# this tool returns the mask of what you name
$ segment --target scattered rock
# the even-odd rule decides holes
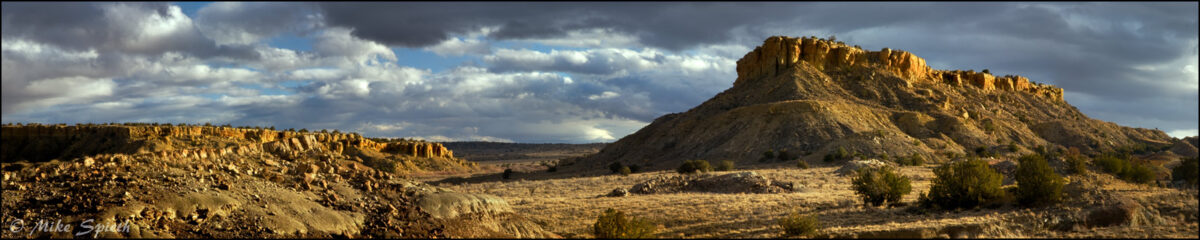
[[[612,191],[605,196],[610,197],[625,197],[629,195],[629,191],[623,188],[617,188]]]
[[[854,160],[848,162],[836,171],[839,175],[845,176],[850,175],[856,173],[858,169],[867,168],[877,168],[891,165],[895,165],[889,162],[882,161],[875,159],[869,159],[867,160]]]

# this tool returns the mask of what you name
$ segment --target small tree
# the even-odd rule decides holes
[[[622,166],[621,169],[618,170],[618,174],[622,175],[623,176],[627,176],[631,174],[632,172],[631,168],[628,166]]]
[[[717,171],[729,171],[734,170],[735,163],[731,160],[724,160],[719,163],[715,169]]]
[[[1019,164],[1016,171],[1017,191],[1017,198],[1020,203],[1027,206],[1046,203],[1053,203],[1058,201],[1062,194],[1062,190],[1065,180],[1054,171],[1043,157],[1039,155],[1025,155],[1018,159]]]
[[[779,220],[778,224],[784,231],[785,236],[803,236],[810,235],[816,232],[820,226],[819,221],[813,216],[807,215],[803,215],[798,212],[794,212],[789,215]]]
[[[593,233],[596,238],[607,239],[623,239],[652,238],[657,227],[643,219],[632,217],[628,217],[622,212],[611,208],[606,210],[603,214],[599,216],[593,227]]]
[[[773,150],[768,150],[763,153],[763,158],[762,156],[761,161],[765,161],[764,162],[775,158],[775,155]]]
[[[607,166],[608,167],[612,173],[619,173],[620,171],[624,166],[619,162],[614,162]]]
[[[1200,176],[1200,158],[1193,157],[1186,159],[1179,165],[1172,169],[1172,176],[1173,180],[1178,181],[1184,181],[1188,184],[1194,186],[1198,185],[1198,176]]]
[[[636,173],[641,172],[642,167],[640,165],[634,164],[632,164],[628,166],[631,172],[632,173]]]
[[[780,161],[786,161],[791,160],[792,156],[789,154],[787,150],[780,150],[778,156],[777,154],[777,159]]]
[[[990,168],[986,161],[975,159],[969,159],[950,163],[934,169],[935,177],[932,182],[927,198],[932,204],[946,209],[963,208],[973,208],[989,201],[1003,197],[1006,193],[1000,188],[1004,176]]]
[[[510,179],[513,173],[513,170],[511,169],[505,169],[503,173],[502,174],[502,179]]]
[[[703,172],[707,172],[711,171],[711,168],[709,162],[705,160],[686,160],[677,170],[678,173],[685,174]]]
[[[831,162],[836,161],[845,160],[851,157],[851,154],[843,147],[839,146],[835,152],[830,154],[828,154],[824,157],[824,161],[827,162]]]
[[[865,203],[875,206],[880,206],[885,202],[894,204],[899,203],[903,196],[911,192],[911,183],[908,177],[896,173],[894,168],[888,166],[877,168],[862,168],[858,170],[858,174],[852,179],[853,188]]]
[[[799,161],[798,159],[797,167],[799,167],[801,169],[808,169],[809,167],[809,166],[805,160],[801,159]]]

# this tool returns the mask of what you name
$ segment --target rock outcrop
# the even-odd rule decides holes
[[[957,87],[968,85],[985,90],[1002,90],[1024,92],[1062,102],[1062,89],[1049,85],[1030,82],[1027,78],[1019,76],[1010,76],[996,77],[989,73],[955,70],[934,70],[927,65],[924,59],[916,56],[909,52],[885,48],[879,51],[868,51],[855,46],[848,46],[841,42],[830,41],[812,37],[796,38],[775,36],[768,38],[763,45],[750,52],[737,62],[738,79],[734,83],[735,87],[744,82],[776,74],[801,63],[809,64],[820,70],[842,69],[853,67],[877,67],[912,82],[940,82]]]

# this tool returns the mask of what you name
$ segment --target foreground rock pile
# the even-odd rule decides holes
[[[793,183],[787,182],[774,181],[752,171],[743,172],[724,174],[679,175],[661,176],[635,185],[627,191],[623,189],[616,189],[607,196],[616,197],[627,196],[631,193],[636,194],[658,194],[688,192],[731,193],[782,193],[794,191]]]
[[[143,131],[151,128],[107,126],[95,128],[4,127],[5,161],[1,162],[3,171],[2,222],[24,226],[18,231],[2,231],[0,237],[72,237],[78,234],[99,237],[157,238],[162,237],[199,238],[350,237],[393,238],[494,237],[555,237],[515,214],[504,200],[489,195],[457,193],[406,179],[395,171],[371,165],[362,158],[369,152],[382,160],[411,161],[446,161],[450,150],[436,150],[435,144],[411,142],[379,143],[350,134],[309,134],[289,132],[239,131],[212,132],[221,128],[198,128],[199,136],[164,127],[165,131]],[[124,138],[129,141],[179,141],[160,151],[121,152],[119,148],[92,148],[82,152],[97,150],[112,151],[73,158],[38,161],[14,160],[26,156],[11,149],[38,148],[36,144],[63,143],[70,147],[88,145],[65,139],[114,141]],[[62,222],[63,231],[49,231],[37,225],[49,222]],[[40,136],[53,139],[44,141],[35,140]],[[12,129],[33,130],[8,132]],[[43,155],[65,155],[61,152]]]

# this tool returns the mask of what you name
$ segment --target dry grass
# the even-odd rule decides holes
[[[659,226],[657,237],[674,238],[779,238],[783,231],[775,222],[794,211],[817,216],[822,226],[815,236],[847,236],[904,229],[941,229],[954,226],[1022,226],[1032,218],[1043,218],[1053,213],[1015,208],[986,209],[922,214],[912,213],[903,208],[877,208],[864,206],[851,189],[850,177],[836,175],[834,167],[817,167],[808,169],[785,168],[752,170],[771,179],[794,182],[798,190],[792,193],[776,194],[737,194],[687,193],[644,195],[633,195],[626,197],[599,197],[617,188],[625,188],[661,175],[676,175],[671,171],[636,173],[628,176],[608,175],[532,180],[492,181],[462,184],[440,184],[456,191],[494,194],[507,200],[516,210],[546,229],[567,237],[591,237],[591,226],[604,209],[614,208],[632,215],[646,218]],[[1150,236],[1167,237],[1196,235],[1195,221],[1175,226],[1141,226],[1142,230],[1113,227],[1102,229],[1086,229],[1080,232],[1026,231],[983,227],[974,234],[995,237],[1011,237]],[[919,193],[927,191],[933,176],[931,166],[900,167],[898,172],[912,179],[913,193],[903,197],[902,203],[914,204]],[[1178,190],[1122,184],[1117,180],[1111,184],[1102,184],[1107,190],[1128,192],[1135,198],[1152,198],[1163,194],[1190,197]],[[1195,209],[1195,198],[1191,196],[1191,209]],[[1045,226],[1026,226],[1032,229],[1045,229]],[[1068,208],[1050,212],[1073,211]],[[1094,178],[1105,176],[1089,175]]]

